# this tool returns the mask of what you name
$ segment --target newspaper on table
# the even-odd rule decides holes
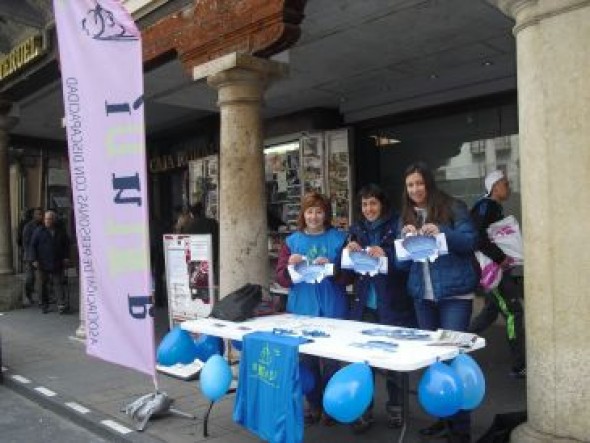
[[[478,338],[479,338],[477,334],[455,331],[450,330],[438,329],[434,335],[435,341],[429,344],[429,346],[455,346],[465,348],[471,348],[476,342]]]

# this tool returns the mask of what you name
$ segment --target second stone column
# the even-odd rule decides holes
[[[219,187],[220,253],[220,296],[224,297],[230,292],[248,282],[269,286],[266,206],[264,172],[262,119],[261,110],[264,92],[270,80],[286,74],[286,65],[242,54],[231,54],[194,68],[194,80],[207,78],[208,84],[218,90],[218,105],[220,109],[220,183]]]

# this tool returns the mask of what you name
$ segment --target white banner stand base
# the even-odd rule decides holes
[[[129,415],[136,424],[136,430],[142,432],[145,428],[148,421],[152,418],[158,418],[170,414],[194,420],[196,416],[187,413],[171,407],[173,400],[165,393],[157,391],[156,392],[145,395],[127,405],[122,411]]]

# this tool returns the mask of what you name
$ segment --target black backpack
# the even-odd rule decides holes
[[[246,320],[252,317],[255,309],[260,303],[262,299],[262,287],[257,284],[252,284],[248,283],[232,292],[215,304],[210,316],[218,319],[238,322]]]

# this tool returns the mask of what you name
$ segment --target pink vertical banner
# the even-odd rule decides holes
[[[57,27],[65,114],[80,266],[81,302],[85,304],[86,316],[87,354],[155,376],[155,351],[149,253],[148,218],[143,95],[143,72],[141,36],[131,17],[118,0],[53,0]]]

